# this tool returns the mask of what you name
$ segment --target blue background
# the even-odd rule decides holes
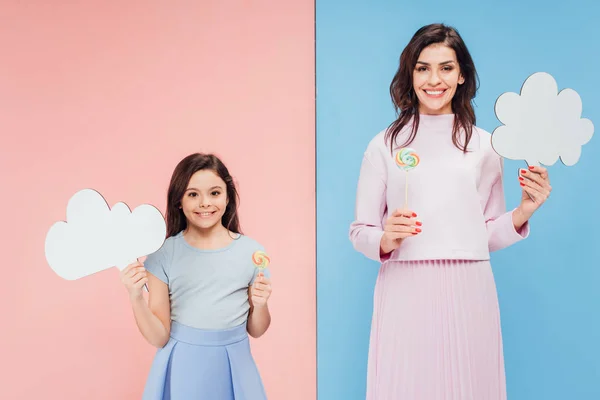
[[[477,125],[491,133],[499,124],[492,109],[498,96],[507,91],[519,92],[523,81],[533,72],[544,71],[554,76],[560,88],[573,88],[579,93],[583,102],[583,117],[591,119],[600,131],[600,35],[598,30],[600,5],[591,1],[550,2],[530,1],[520,5],[515,1],[503,1],[502,5],[469,0],[413,2],[374,0],[364,1],[316,0],[317,98],[317,286],[318,338],[318,395],[320,400],[365,399],[367,359],[373,289],[379,265],[353,250],[348,238],[348,228],[354,216],[355,191],[362,155],[370,139],[395,118],[388,91],[401,51],[418,28],[429,23],[442,22],[455,26],[464,38],[474,58],[481,82],[476,101]],[[553,189],[552,197],[532,219],[532,232],[529,239],[493,255],[492,261],[500,299],[509,400],[600,399],[600,312],[599,269],[600,241],[597,226],[600,221],[598,196],[600,139],[594,137],[584,148],[579,164],[567,168],[559,162],[549,168]],[[520,188],[514,178],[505,187],[508,208],[517,206],[520,196]],[[505,174],[513,178],[525,163],[507,160]]]

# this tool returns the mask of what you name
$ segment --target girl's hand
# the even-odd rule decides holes
[[[252,307],[265,307],[270,296],[272,291],[270,279],[266,278],[262,272],[260,272],[255,280],[253,284],[249,289],[249,299]]]
[[[410,210],[404,209],[396,209],[387,220],[384,227],[384,233],[381,240],[380,248],[382,253],[386,254],[400,247],[402,240],[408,237],[414,236],[421,232],[422,223],[420,221],[416,220],[417,214]]]
[[[142,288],[148,281],[146,270],[141,262],[138,261],[127,266],[120,274],[121,281],[127,289],[131,300],[143,297],[142,292]]]
[[[519,206],[522,214],[527,218],[531,217],[536,210],[547,200],[552,190],[550,184],[548,172],[546,168],[539,166],[530,166],[529,170],[521,169],[520,171],[519,178],[520,184],[523,189],[521,202]]]

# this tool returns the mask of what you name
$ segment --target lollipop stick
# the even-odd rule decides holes
[[[407,209],[408,207],[408,171],[405,171],[405,203],[404,208]]]

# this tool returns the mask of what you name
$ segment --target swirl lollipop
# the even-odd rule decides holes
[[[402,148],[396,153],[395,160],[397,166],[406,172],[405,195],[405,208],[409,207],[408,206],[408,171],[413,169],[418,166],[420,162],[420,158],[413,148]]]
[[[252,260],[255,265],[258,269],[262,269],[267,268],[270,262],[270,259],[265,252],[261,251],[255,251],[252,256]]]
[[[410,148],[403,148],[396,153],[395,161],[398,167],[406,171],[408,171],[414,168],[419,164],[420,160],[419,156],[417,154],[414,149]]]

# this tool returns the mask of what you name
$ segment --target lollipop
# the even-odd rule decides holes
[[[396,153],[395,161],[398,167],[406,171],[410,170],[414,168],[419,164],[420,160],[419,156],[417,154],[414,149],[410,148],[403,148]]]
[[[409,207],[408,206],[408,171],[414,169],[420,163],[420,158],[417,154],[414,149],[410,148],[402,148],[396,153],[395,160],[397,166],[406,172],[405,195],[405,208]]]
[[[255,251],[252,256],[252,260],[256,267],[260,269],[262,269],[267,268],[270,262],[270,259],[265,252],[261,251]]]

